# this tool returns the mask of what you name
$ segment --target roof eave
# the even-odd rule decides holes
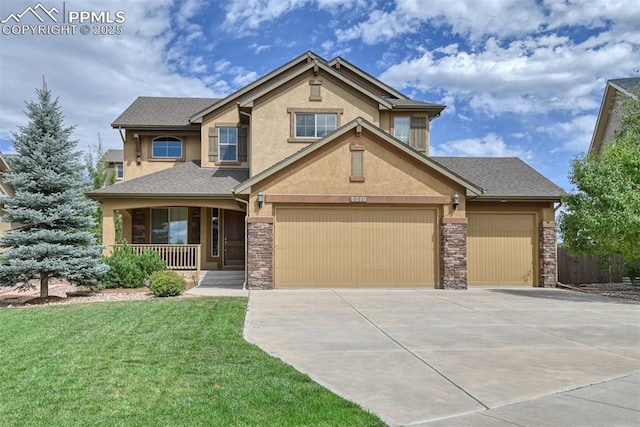
[[[199,126],[194,126],[193,124],[179,125],[169,125],[147,124],[131,124],[117,123],[115,122],[110,125],[114,129],[129,129],[152,130],[199,130]]]
[[[180,193],[118,193],[88,192],[84,194],[91,199],[98,200],[116,198],[133,198],[154,199],[159,198],[182,199],[232,199],[234,198],[232,193],[219,194],[205,193],[194,193],[190,194]]]
[[[509,202],[560,202],[563,196],[564,195],[551,196],[529,195],[483,195],[475,197],[469,197],[468,202],[479,201]]]

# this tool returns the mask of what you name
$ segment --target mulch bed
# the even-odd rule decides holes
[[[558,287],[575,291],[603,296],[632,301],[640,302],[640,285],[633,285],[625,283],[593,283],[591,284],[570,285],[560,284]]]

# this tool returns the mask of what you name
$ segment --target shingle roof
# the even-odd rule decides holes
[[[176,126],[190,126],[189,117],[211,105],[218,101],[218,98],[184,98],[162,97],[139,97],[112,123],[112,127],[155,126],[161,126],[165,127]]]
[[[88,192],[87,195],[93,198],[112,197],[157,197],[170,196],[174,197],[231,196],[233,188],[250,177],[247,169],[217,168],[201,168],[199,161],[192,161],[164,170],[121,182],[110,186]]]
[[[640,93],[640,78],[636,77],[637,78],[630,78],[612,79],[608,81],[617,86],[624,91],[628,93]]]
[[[104,154],[101,160],[104,162],[109,163],[123,163],[124,159],[124,150],[108,149]]]
[[[560,198],[566,194],[562,189],[532,168],[520,159],[512,157],[503,158],[487,157],[429,157],[448,169],[480,187],[484,190],[482,198],[516,197],[545,198]]]

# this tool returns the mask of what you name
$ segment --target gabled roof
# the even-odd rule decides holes
[[[123,163],[124,161],[124,150],[119,149],[108,149],[104,154],[101,160],[102,162],[109,163]]]
[[[220,99],[213,103],[191,114],[188,118],[190,123],[201,123],[204,117],[205,116],[218,108],[230,102],[234,101],[275,77],[288,71],[297,65],[304,61],[311,60],[319,60],[325,62],[320,56],[311,51],[308,51],[267,74],[248,85],[231,94],[224,98]]]
[[[353,64],[341,57],[337,57],[328,62],[329,67],[339,68],[344,67],[348,69],[365,80],[400,99],[409,99],[407,96],[396,90],[390,86],[379,80]]]
[[[447,168],[425,156],[362,118],[357,118],[311,144],[254,176],[248,180],[235,187],[234,194],[247,194],[252,186],[283,169],[300,159],[313,153],[337,138],[355,129],[359,126],[367,130],[382,139],[396,149],[400,150],[466,188],[468,193],[478,195],[482,194],[483,189]]]
[[[479,186],[483,188],[483,194],[476,200],[485,200],[490,199],[503,200],[558,200],[566,194],[562,189],[532,168],[519,158],[511,157],[429,157],[434,161]]]
[[[169,97],[138,97],[112,124],[113,128],[123,127],[124,128],[164,128],[189,127],[191,124],[188,119],[192,115],[206,107],[211,105],[218,101],[218,98],[183,98]]]
[[[609,84],[615,87],[621,92],[629,96],[636,96],[640,95],[640,77],[636,77],[634,78],[627,78],[615,79],[609,80]]]
[[[252,106],[253,102],[257,99],[267,94],[304,73],[316,67],[322,70],[345,83],[354,89],[364,94],[379,103],[380,108],[391,109],[392,105],[388,98],[384,98],[365,89],[327,65],[322,61],[315,59],[305,65],[288,74],[283,78],[276,81],[263,89],[240,101],[240,107]]]
[[[216,197],[230,198],[234,187],[247,179],[249,175],[248,169],[226,168],[202,168],[199,161],[191,161],[160,171],[128,180],[123,181],[110,186],[88,192],[87,196],[96,199],[119,197],[132,197],[136,198],[153,197],[194,198],[205,197],[209,198]]]
[[[599,153],[603,145],[607,129],[610,125],[612,115],[616,113],[613,110],[614,104],[616,97],[620,93],[629,97],[635,97],[640,95],[640,78],[622,78],[608,80],[606,85],[597,119],[589,149],[589,153]]]

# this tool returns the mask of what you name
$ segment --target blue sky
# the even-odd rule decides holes
[[[97,143],[99,133],[105,148],[121,148],[120,136],[109,125],[138,95],[217,97],[226,95],[310,49],[326,59],[341,56],[414,99],[448,105],[442,116],[432,122],[431,147],[432,155],[472,156],[518,156],[563,188],[570,189],[567,178],[571,159],[588,148],[607,79],[637,76],[640,65],[640,3],[627,0],[412,0],[385,1],[335,0],[226,0],[144,1],[40,0],[46,10],[70,11],[107,12],[112,21],[118,11],[125,12],[121,35],[79,34],[57,35],[4,34],[0,33],[0,151],[11,152],[10,134],[26,123],[23,100],[33,100],[44,75],[49,88],[59,97],[68,125],[77,125],[74,135],[83,150]],[[0,21],[37,5],[39,1],[0,1]],[[33,16],[24,15],[20,24],[39,24]]]

